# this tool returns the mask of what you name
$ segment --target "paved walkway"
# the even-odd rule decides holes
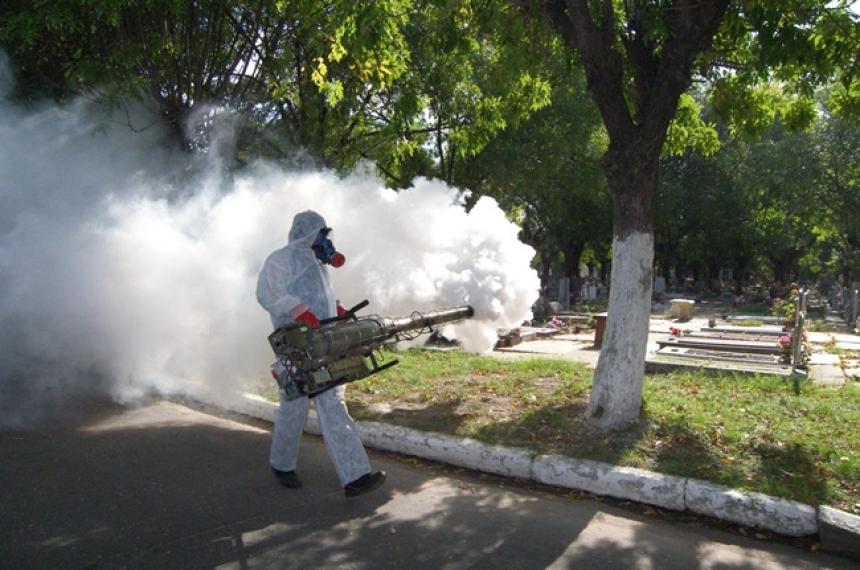
[[[389,484],[374,495],[345,500],[318,437],[304,439],[300,470],[307,487],[297,492],[279,488],[264,466],[270,434],[261,428],[208,415],[171,403],[157,403],[131,411],[105,406],[92,410],[84,420],[37,431],[0,432],[0,567],[7,568],[460,568],[627,568],[660,569],[857,568],[847,560],[699,526],[696,522],[672,522],[634,513],[590,499],[575,498],[386,455],[372,454],[373,463],[389,472]]]

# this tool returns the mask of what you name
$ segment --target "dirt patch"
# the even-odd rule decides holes
[[[383,402],[365,401],[361,403],[366,413],[372,415],[381,420],[407,416],[421,412],[429,420],[434,417],[445,423],[452,415],[456,417],[489,417],[499,421],[506,421],[518,414],[521,407],[515,399],[490,393],[485,393],[475,397],[460,401],[451,406],[444,406],[437,402],[415,402],[400,400]]]
[[[471,399],[461,402],[454,411],[459,415],[483,417],[493,418],[493,421],[505,421],[515,416],[518,411],[518,406],[513,398],[490,395],[483,395],[476,399]]]
[[[425,410],[429,407],[429,403],[419,403],[400,401],[393,404],[388,402],[370,402],[367,406],[368,411],[378,414],[389,414],[396,410],[408,410],[410,411]]]

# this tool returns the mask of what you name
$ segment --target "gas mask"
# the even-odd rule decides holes
[[[332,234],[332,228],[325,227],[321,229],[313,242],[312,247],[316,257],[320,262],[331,265],[336,268],[341,267],[345,262],[345,257],[339,252],[337,252],[329,236]]]

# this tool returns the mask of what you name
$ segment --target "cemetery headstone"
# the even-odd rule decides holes
[[[858,316],[858,296],[859,290],[855,288],[853,292],[852,299],[851,312],[851,316],[848,323],[854,322]]]
[[[569,310],[570,306],[570,281],[568,277],[564,277],[559,279],[558,301],[560,305],[563,310]]]

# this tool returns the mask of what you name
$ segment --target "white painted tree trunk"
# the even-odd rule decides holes
[[[653,233],[639,232],[630,232],[626,236],[614,238],[613,242],[608,315],[601,352],[594,378],[588,410],[589,422],[602,428],[611,429],[625,426],[636,421],[640,412],[650,314],[654,247]]]

